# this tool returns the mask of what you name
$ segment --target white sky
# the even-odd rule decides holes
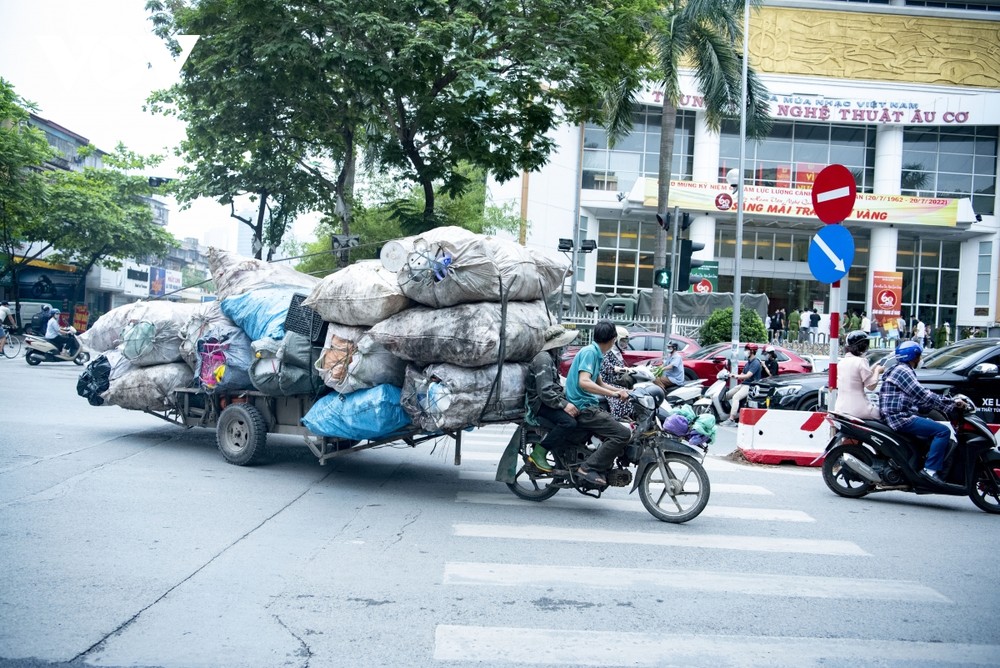
[[[146,113],[142,108],[150,92],[170,85],[177,80],[180,61],[173,61],[161,39],[152,34],[143,0],[0,0],[0,76],[13,85],[20,96],[38,105],[38,115],[83,136],[100,149],[110,151],[121,141],[131,150],[144,154],[166,154],[167,160],[149,173],[169,177],[175,176],[178,160],[171,151],[184,137],[183,125],[175,119]],[[229,218],[229,209],[204,200],[185,212],[172,205],[168,229],[178,237],[192,237],[218,244],[220,235],[235,238],[236,220]],[[300,240],[309,235],[310,227],[294,229]]]

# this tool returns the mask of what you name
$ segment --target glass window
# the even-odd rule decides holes
[[[990,297],[992,258],[992,241],[979,242],[979,256],[977,276],[976,299],[975,306],[988,306]]]
[[[958,269],[960,265],[960,261],[961,243],[947,241],[942,243],[941,263],[941,267]]]
[[[792,254],[792,237],[790,234],[776,233],[774,240],[774,259],[778,261],[790,261]]]
[[[792,247],[793,251],[791,261],[802,262],[808,262],[808,250],[810,242],[810,237],[808,236],[799,234],[793,236]]]
[[[615,284],[616,253],[612,250],[597,250],[597,264],[595,281],[597,285],[608,288],[614,288]]]
[[[965,128],[904,128],[903,145],[903,172],[901,178],[902,194],[913,195],[951,197],[964,197],[974,193],[973,206],[977,213],[993,213],[995,204],[996,172],[995,168],[998,149],[998,129],[994,126],[977,126]]]

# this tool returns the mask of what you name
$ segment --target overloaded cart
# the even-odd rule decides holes
[[[80,339],[99,355],[79,378],[78,393],[94,405],[110,405],[144,411],[184,427],[216,428],[219,449],[229,462],[241,465],[258,462],[265,454],[268,433],[301,435],[322,464],[337,456],[394,442],[412,445],[449,435],[456,441],[455,464],[460,463],[462,431],[487,424],[522,420],[526,364],[542,347],[545,330],[552,322],[544,297],[559,292],[567,265],[506,240],[478,235],[457,227],[447,227],[385,244],[379,260],[357,262],[320,280],[281,264],[266,263],[210,248],[209,261],[219,300],[195,305],[161,301],[139,302],[119,307],[103,315]]]

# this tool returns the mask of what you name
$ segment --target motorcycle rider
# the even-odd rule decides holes
[[[668,344],[668,349],[669,355],[663,366],[661,374],[657,377],[656,382],[660,387],[666,391],[668,387],[673,387],[683,385],[684,381],[684,373],[683,360],[678,352],[678,343],[671,340]]]
[[[759,381],[762,375],[761,361],[757,358],[758,344],[750,342],[746,344],[747,360],[743,372],[734,375],[741,382],[727,391],[726,398],[731,402],[730,415],[728,419],[721,424],[725,426],[733,426],[737,424],[740,404],[748,395],[750,384]]]
[[[850,332],[846,337],[846,354],[837,367],[837,399],[834,411],[863,419],[881,420],[880,410],[867,399],[866,390],[873,390],[877,385],[880,377],[885,369],[880,363],[871,368],[865,356],[870,344],[869,334],[862,329]]]
[[[47,330],[47,325],[52,313],[50,304],[42,304],[41,310],[32,316],[30,325],[33,332],[40,336],[44,336]]]
[[[775,377],[779,375],[779,366],[776,349],[773,345],[767,345],[764,350],[763,371],[767,377]]]
[[[930,446],[921,475],[934,483],[947,484],[940,476],[951,434],[949,427],[933,420],[917,415],[918,410],[936,409],[947,412],[955,405],[965,405],[960,401],[949,401],[921,386],[914,372],[921,359],[922,347],[914,342],[908,341],[901,344],[895,353],[898,363],[885,374],[879,396],[879,407],[883,420],[895,431],[915,437],[921,441],[930,440]]]
[[[530,456],[532,463],[540,470],[547,472],[551,470],[546,458],[546,451],[554,449],[564,442],[568,432],[577,427],[576,417],[579,413],[578,408],[566,399],[564,390],[559,378],[558,362],[561,349],[576,339],[579,331],[565,329],[560,325],[555,325],[545,329],[543,349],[530,361],[526,384],[526,400],[529,416],[540,417],[553,423],[554,427],[539,444],[534,447]]]
[[[566,379],[566,399],[581,410],[576,420],[578,425],[601,438],[603,444],[583,462],[578,471],[577,476],[594,485],[606,487],[607,483],[601,472],[610,469],[618,455],[623,451],[631,436],[629,428],[617,421],[609,412],[602,409],[599,402],[599,396],[628,398],[628,392],[623,389],[612,389],[600,379],[600,368],[603,357],[615,344],[617,333],[613,323],[605,319],[597,322],[593,331],[593,342],[579,351],[575,357]]]
[[[51,316],[48,321],[44,338],[57,348],[56,354],[64,356],[75,357],[79,350],[79,344],[75,336],[75,330],[71,327],[61,327],[59,324],[59,317],[60,311],[57,309],[51,309]]]

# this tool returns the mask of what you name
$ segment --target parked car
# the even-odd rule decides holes
[[[719,371],[726,367],[729,359],[732,344],[728,342],[722,342],[698,350],[687,356],[684,361],[685,368],[691,371],[698,377],[703,380],[703,384],[707,386],[714,382]],[[810,373],[813,369],[812,363],[791,350],[775,345],[779,367],[779,375]],[[739,371],[742,372],[746,359],[746,343],[740,343],[738,352],[739,366]],[[758,358],[762,358],[764,349],[767,344],[759,344]]]
[[[630,332],[629,347],[623,351],[623,358],[627,366],[637,366],[645,364],[660,364],[662,359],[663,334],[645,331]],[[673,335],[670,339],[678,344],[678,352],[682,357],[700,349],[700,345],[695,340],[685,336]],[[560,358],[560,374],[565,376],[568,372],[574,358],[582,346],[568,346]],[[690,379],[694,379],[695,375],[690,375]]]
[[[966,339],[942,348],[927,351],[916,373],[917,378],[929,389],[936,392],[950,390],[952,394],[964,394],[974,401],[982,418],[992,424],[1000,423],[1000,339]],[[814,373],[763,380],[751,389],[748,405],[791,410],[809,410],[826,409],[824,403],[827,392],[828,373]],[[888,367],[894,362],[894,358],[885,358],[881,362]]]

